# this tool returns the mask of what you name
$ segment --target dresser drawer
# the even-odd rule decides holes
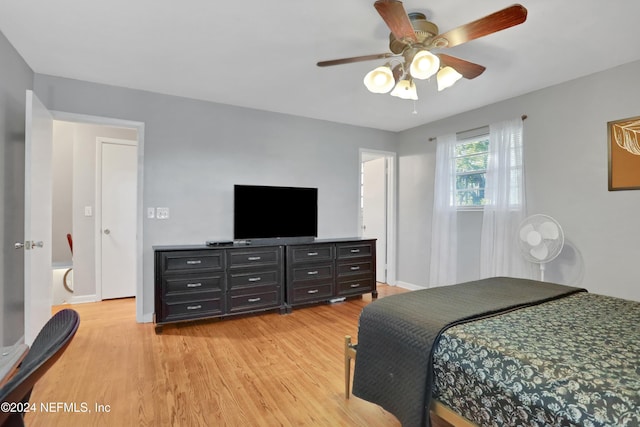
[[[298,247],[296,246],[289,248],[288,257],[288,262],[293,264],[320,261],[329,261],[334,259],[334,245],[314,245],[312,246],[308,246]]]
[[[373,269],[373,264],[371,260],[365,260],[363,261],[356,261],[348,262],[342,261],[338,263],[337,270],[338,277],[360,274],[368,274],[372,273]]]
[[[162,253],[161,262],[162,273],[184,272],[202,270],[223,270],[224,266],[224,251],[205,250],[201,251],[179,251]]]
[[[280,295],[281,291],[280,287],[276,285],[270,286],[264,286],[233,290],[229,292],[228,296],[229,306],[229,312],[238,312],[255,310],[269,308],[280,307],[282,299]]]
[[[337,244],[337,259],[345,259],[359,257],[370,257],[373,253],[373,246],[374,246],[372,242],[360,242],[356,243],[351,243]]]
[[[163,306],[163,315],[161,321],[165,322],[179,320],[193,319],[218,315],[224,312],[224,300],[221,298],[222,294],[220,293],[218,298],[199,299],[188,301],[175,300],[173,299],[165,300]]]
[[[344,295],[344,296],[353,294],[353,295],[365,293],[369,292],[373,290],[373,279],[370,277],[366,277],[364,278],[355,279],[347,280],[342,280],[338,281],[338,295]]]
[[[204,273],[196,274],[185,274],[178,276],[173,276],[169,275],[163,277],[163,296],[170,297],[175,294],[195,293],[214,290],[221,291],[224,289],[225,279],[224,272],[219,273],[205,274]]]
[[[291,278],[294,282],[299,281],[310,280],[325,279],[329,279],[333,278],[334,272],[334,268],[333,263],[323,263],[321,264],[317,264],[297,267],[295,266],[291,268],[291,272],[292,276]]]
[[[266,247],[264,248],[229,250],[228,255],[228,264],[229,268],[241,268],[266,265],[277,265],[280,263],[281,253],[281,247]]]
[[[239,287],[251,287],[269,285],[280,285],[280,275],[279,270],[275,270],[240,270],[230,273],[229,286],[231,290]]]
[[[327,281],[318,281],[311,283],[307,282],[303,283],[293,283],[293,289],[290,295],[293,301],[288,301],[293,304],[330,299],[333,295],[333,283],[332,279]]]

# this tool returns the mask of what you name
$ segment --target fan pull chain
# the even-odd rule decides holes
[[[417,101],[413,100],[413,108],[414,106],[412,113],[412,114],[417,115],[418,113],[416,109],[416,102]]]

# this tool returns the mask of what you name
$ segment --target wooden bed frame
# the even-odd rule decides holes
[[[478,427],[478,426],[435,399],[432,401],[430,410],[432,426],[437,427],[445,427],[449,426],[460,427]]]
[[[434,427],[477,427],[477,425],[468,420],[437,400],[433,399],[430,407],[431,422]],[[352,337],[346,334],[344,344],[345,374],[345,396],[348,400],[350,396],[351,368],[351,360],[355,360],[357,351],[357,344],[352,343]]]

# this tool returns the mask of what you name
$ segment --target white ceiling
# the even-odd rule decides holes
[[[485,73],[473,80],[462,79],[454,87],[437,93],[435,81],[419,81],[415,115],[413,102],[368,92],[362,83],[363,75],[385,61],[379,60],[322,68],[314,65],[321,60],[388,52],[388,29],[373,7],[373,0],[246,0],[242,1],[198,0],[0,0],[0,29],[35,72],[325,120],[394,131],[403,130],[518,95],[640,59],[640,0],[522,0],[529,13],[526,23],[450,49],[445,53],[487,66]],[[406,12],[423,12],[444,32],[509,6],[510,0],[405,0]]]

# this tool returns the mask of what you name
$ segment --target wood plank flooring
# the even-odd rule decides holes
[[[138,324],[135,320],[135,299],[127,299],[74,305],[81,318],[80,328],[65,354],[36,385],[30,400],[38,409],[25,417],[28,426],[382,426],[400,426],[396,418],[376,405],[352,396],[348,401],[344,396],[343,335],[357,336],[357,324],[360,310],[372,300],[368,295],[340,303],[296,309],[289,315],[273,313],[214,321],[194,322],[165,327],[162,334],[156,336],[153,324]],[[401,288],[379,285],[380,297],[407,291]],[[42,404],[49,407],[52,401],[59,412],[42,412]]]

